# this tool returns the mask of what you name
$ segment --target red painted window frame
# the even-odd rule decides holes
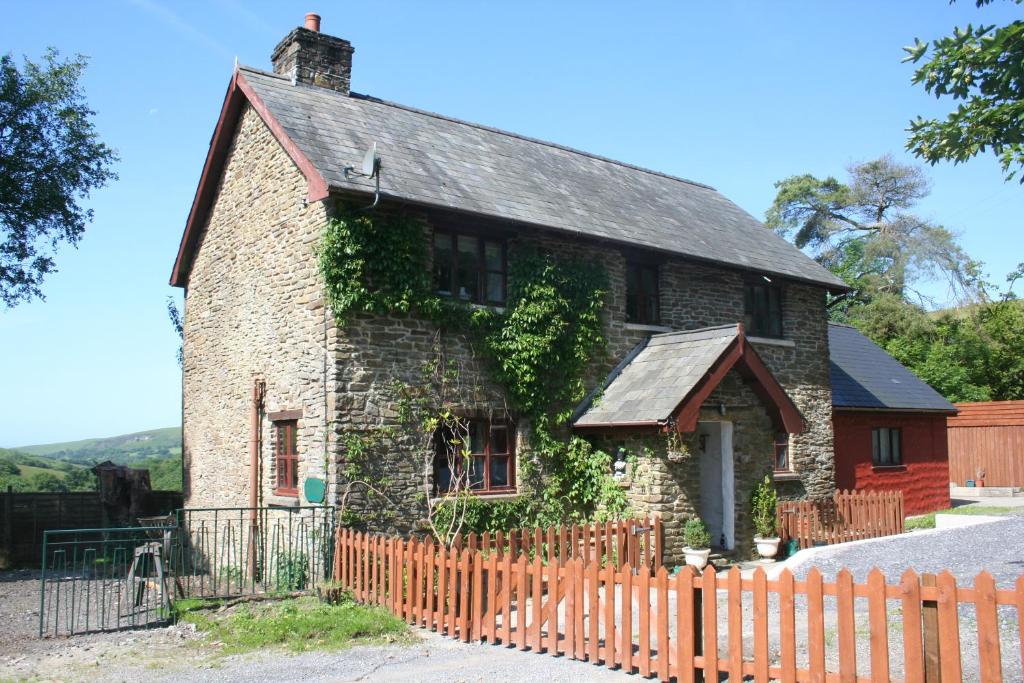
[[[433,281],[436,293],[449,292],[441,295],[452,299],[482,305],[503,306],[508,300],[508,265],[507,242],[503,239],[497,239],[483,235],[444,229],[435,229],[431,241],[432,259],[436,259],[436,237],[441,236],[450,237],[453,257],[450,267],[450,280],[446,289],[439,287],[437,281]],[[458,241],[460,237],[477,240],[477,297],[469,299],[463,299],[457,295],[458,273]],[[499,300],[490,300],[487,296],[487,276],[492,273],[501,275],[503,299]],[[501,251],[501,270],[488,269],[486,262],[486,243],[498,245]],[[431,274],[432,281],[436,276],[436,271]]]
[[[297,419],[273,421],[275,465],[275,483],[274,494],[283,496],[298,497],[298,476],[299,456],[297,442]]]
[[[792,473],[792,463],[790,449],[790,434],[781,432],[776,434],[774,441],[774,449],[773,470],[777,473]],[[778,464],[779,460],[780,450],[785,451],[785,458],[786,462],[785,467],[780,468]]]
[[[513,422],[508,420],[492,420],[472,418],[464,418],[467,425],[470,429],[476,424],[484,424],[486,437],[483,452],[472,452],[471,457],[483,457],[483,467],[484,477],[482,486],[469,488],[470,493],[483,496],[497,494],[516,493],[516,459],[515,426]],[[492,457],[507,457],[508,463],[507,486],[490,486],[490,466]],[[507,453],[491,453],[492,432],[496,427],[507,429],[506,439]],[[443,436],[440,430],[435,438],[437,439],[435,455],[435,492],[441,495],[449,492],[439,490],[437,484],[437,472],[440,465],[437,459],[443,456],[441,440]]]
[[[660,269],[657,264],[646,263],[634,261],[626,261],[626,318],[627,322],[639,324],[660,324],[661,320],[660,291]],[[645,290],[643,282],[643,275],[645,271],[653,272],[654,287],[652,292]],[[646,299],[653,296],[655,303],[655,312],[653,317],[647,317]],[[630,284],[630,274],[632,270],[636,273],[633,279],[636,284],[636,289],[631,291]],[[635,315],[629,316],[630,301],[635,301]]]

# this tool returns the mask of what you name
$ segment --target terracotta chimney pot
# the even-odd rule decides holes
[[[319,32],[320,30],[321,16],[315,13],[307,13],[305,16],[305,28],[314,32]]]

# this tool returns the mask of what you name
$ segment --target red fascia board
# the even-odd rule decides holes
[[[172,286],[185,287],[192,260],[202,227],[212,205],[225,160],[239,120],[242,104],[247,100],[307,180],[307,201],[311,203],[325,199],[330,195],[326,181],[301,150],[297,147],[252,88],[240,71],[236,70],[231,79],[214,133],[175,261],[170,280]]]

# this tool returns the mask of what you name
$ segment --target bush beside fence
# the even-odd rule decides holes
[[[849,571],[840,571],[834,582],[825,582],[815,569],[799,581],[786,569],[773,581],[759,568],[747,579],[736,568],[719,575],[710,566],[700,575],[687,568],[671,577],[665,567],[635,575],[629,563],[587,562],[581,557],[551,563],[544,554],[490,552],[480,549],[444,547],[433,542],[363,534],[342,528],[337,534],[334,579],[363,603],[382,605],[411,624],[465,641],[482,641],[593,662],[664,680],[716,680],[720,671],[732,679],[862,681],[899,679],[910,680],[1003,680],[1000,629],[1020,628],[1024,607],[1024,577],[1013,590],[997,589],[991,576],[982,571],[971,586],[959,586],[951,573],[920,577],[909,570],[893,585],[876,569],[861,583],[855,583]],[[970,604],[976,617],[974,652],[961,650],[961,635],[972,627],[963,618],[964,606]],[[797,638],[798,603],[807,630]],[[890,626],[902,627],[900,643],[890,637]],[[867,619],[866,641],[858,620]],[[826,630],[826,620],[836,626],[834,635]]]

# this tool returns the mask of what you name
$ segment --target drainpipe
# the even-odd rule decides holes
[[[260,421],[265,388],[263,380],[259,378],[254,378],[252,387],[251,402],[251,416],[249,450],[250,457],[249,486],[249,520],[250,524],[249,539],[249,567],[250,577],[255,578],[257,566],[257,556],[259,529],[258,505],[260,432]]]

